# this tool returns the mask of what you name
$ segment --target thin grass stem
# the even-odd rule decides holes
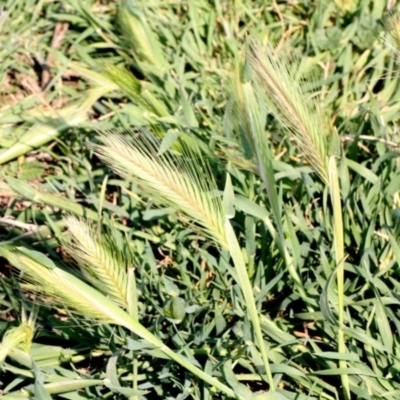
[[[338,265],[337,276],[338,304],[338,316],[339,320],[338,333],[338,352],[342,354],[346,354],[346,348],[343,328],[344,324],[344,254],[343,221],[339,182],[335,156],[331,156],[329,159],[328,169],[329,173],[330,189],[330,193],[333,210],[334,243],[336,264]],[[343,373],[341,377],[344,395],[345,400],[350,400],[350,389],[348,375]],[[339,363],[339,368],[346,368],[347,366],[346,360],[340,358]]]
[[[230,222],[228,219],[225,225],[229,250],[238,275],[239,284],[241,287],[247,306],[247,310],[252,323],[257,343],[263,360],[268,383],[271,391],[275,391],[275,385],[274,383],[267,350],[262,333],[260,317],[256,305],[253,293],[253,289],[250,281],[240,247]]]

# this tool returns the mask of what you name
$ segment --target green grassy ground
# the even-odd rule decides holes
[[[6,0],[0,7],[0,244],[27,246],[74,270],[74,264],[59,243],[69,237],[63,217],[67,214],[87,218],[107,230],[130,250],[135,268],[136,311],[140,322],[162,342],[245,399],[396,399],[400,398],[399,359],[400,176],[398,118],[400,111],[399,68],[394,51],[382,39],[382,18],[386,10],[384,2],[369,0],[327,1],[171,1],[163,0],[128,2]],[[0,279],[1,387],[3,398],[129,399],[221,399],[229,396],[211,386],[127,329],[57,307],[36,307],[52,301],[40,295],[2,258]],[[229,107],[232,99],[232,74],[249,38],[265,43],[274,43],[282,52],[301,58],[295,74],[298,79],[309,78],[305,99],[312,93],[329,117],[329,125],[339,132],[343,153],[338,164],[344,232],[344,333],[347,351],[338,352],[336,269],[333,241],[334,234],[329,193],[289,133],[275,118],[264,113],[265,137],[273,151],[272,165],[286,244],[302,284],[297,286],[272,235],[276,226],[270,200],[250,160],[248,143],[238,140]],[[265,376],[262,357],[247,314],[248,303],[229,260],[228,250],[219,251],[186,217],[186,221],[167,204],[158,206],[154,198],[143,195],[142,189],[115,174],[94,154],[90,143],[98,143],[98,132],[113,129],[133,130],[142,126],[163,137],[163,146],[173,148],[179,131],[207,158],[219,189],[223,191],[227,172],[232,176],[236,214],[232,222],[253,289],[276,391]],[[29,357],[23,346],[8,342],[6,333],[36,312],[35,333]],[[183,318],[174,318],[183,308]],[[348,377],[349,396],[344,378]]]

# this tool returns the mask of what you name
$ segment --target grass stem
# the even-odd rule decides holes
[[[330,186],[330,194],[332,203],[333,211],[334,242],[336,262],[338,266],[337,275],[338,305],[338,316],[339,320],[338,333],[338,352],[342,354],[346,353],[345,339],[343,330],[344,322],[344,238],[342,210],[338,174],[335,156],[330,156],[328,165]],[[344,396],[345,400],[350,400],[350,395],[349,380],[347,374],[341,374]],[[345,360],[341,359],[339,362],[339,368],[346,368],[347,364]]]

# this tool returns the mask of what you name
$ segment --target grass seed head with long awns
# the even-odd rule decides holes
[[[205,161],[199,162],[188,153],[188,157],[175,155],[170,152],[158,153],[156,140],[148,138],[144,132],[130,137],[112,132],[108,132],[100,137],[105,145],[95,145],[95,150],[99,157],[105,161],[117,174],[134,183],[144,190],[147,196],[151,196],[156,202],[170,206],[182,213],[199,227],[204,234],[223,247],[227,247],[226,236],[224,226],[225,218],[221,198],[216,195],[217,186]]]
[[[248,80],[246,74],[249,71],[246,64],[242,66],[238,65],[236,66],[231,85],[232,100],[231,113],[229,121],[232,125],[233,130],[237,132],[242,146],[244,149],[243,156],[249,159],[256,164],[257,144],[255,139],[256,133],[262,130],[264,134],[264,127],[260,126],[259,109],[259,104],[253,102],[249,105],[250,100],[254,100],[252,84]],[[249,89],[251,96],[246,95],[246,89]]]
[[[384,16],[383,21],[384,28],[386,33],[392,38],[394,42],[394,48],[392,44],[391,44],[389,38],[385,37],[386,44],[391,47],[396,53],[398,57],[400,53],[400,6],[398,6],[390,11]]]
[[[33,339],[34,333],[34,325],[26,321],[17,326],[7,330],[3,336],[2,340],[0,344],[0,367],[4,360],[15,348],[19,348],[25,352],[29,354],[30,347]]]
[[[248,62],[242,66],[238,65],[232,80],[231,86],[232,102],[230,118],[233,130],[235,131],[238,138],[243,149],[242,160],[231,160],[240,167],[244,166],[247,158],[253,165],[252,170],[257,171],[257,173],[263,177],[264,184],[268,187],[268,183],[264,180],[266,164],[264,166],[265,160],[269,165],[272,161],[272,158],[268,140],[265,130],[265,113],[261,109],[254,86],[250,79]]]
[[[129,257],[129,245],[120,242],[116,232],[112,232],[108,233],[104,232],[99,233],[97,229],[88,222],[69,215],[65,220],[70,232],[72,236],[72,241],[64,243],[64,246],[72,258],[77,262],[86,278],[98,289],[104,294],[122,307],[127,307],[127,269],[132,261],[132,257]]]
[[[58,305],[76,312],[78,314],[105,323],[110,323],[114,322],[109,312],[99,299],[93,297],[86,289],[90,287],[83,283],[76,277],[55,265],[51,266],[44,265],[33,257],[29,256],[32,252],[25,249],[16,247],[11,249],[2,249],[1,255],[7,258],[11,265],[23,272],[23,279],[28,282],[32,283],[31,289],[51,298],[54,304]]]
[[[247,57],[252,70],[254,78],[259,85],[260,99],[264,101],[269,111],[292,133],[304,155],[323,181],[328,185],[328,147],[330,132],[329,120],[321,111],[320,106],[312,99],[304,100],[305,96],[300,83],[293,77],[292,69],[293,64],[289,59],[270,46],[265,47],[252,44]]]

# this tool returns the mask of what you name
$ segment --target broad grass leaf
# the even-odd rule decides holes
[[[33,389],[34,397],[35,399],[48,400],[52,400],[52,398],[50,394],[42,384],[36,381],[34,385],[34,391]]]
[[[126,345],[127,349],[134,351],[159,349],[159,346],[157,346],[145,340],[136,340],[129,338],[127,339],[127,343]]]
[[[239,195],[235,195],[235,208],[264,222],[268,230],[274,239],[275,240],[277,236],[277,232],[272,223],[269,212],[268,213],[267,209],[262,207],[253,201],[243,196]]]
[[[392,197],[397,193],[398,193],[399,188],[400,174],[398,173],[392,177],[390,182],[387,186],[385,191],[388,195]],[[400,216],[396,217],[399,218],[399,217]]]
[[[161,219],[176,212],[175,208],[169,207],[164,207],[162,208],[150,209],[146,209],[142,216],[142,217],[144,221],[151,221]]]
[[[182,322],[185,317],[186,313],[185,308],[186,305],[184,299],[180,298],[182,297],[173,296],[170,300],[168,300],[166,305],[164,306],[164,310],[165,316],[168,320],[176,324],[178,324]]]
[[[393,349],[394,339],[388,317],[385,307],[381,301],[379,292],[375,289],[376,302],[375,306],[376,306],[375,320],[383,343],[384,343],[386,348],[388,349],[390,354],[392,353]]]
[[[105,380],[95,379],[76,379],[72,380],[61,380],[57,382],[53,382],[45,384],[44,386],[49,394],[55,395],[59,394],[72,393],[77,392],[83,389],[95,386],[103,386]]]
[[[107,363],[106,370],[106,378],[109,382],[112,385],[116,386],[120,386],[119,379],[117,371],[117,367],[118,359],[122,352],[120,349],[112,354]]]
[[[379,351],[390,354],[391,353],[391,349],[390,349],[381,343],[377,340],[367,335],[367,334],[356,328],[351,328],[343,327],[345,334],[355,339],[356,339],[362,343],[366,344]]]
[[[119,377],[117,368],[118,358],[123,352],[120,350],[113,353],[113,354],[109,359],[106,369],[106,378],[103,383],[107,387],[115,393],[118,393],[128,397],[133,396],[144,396],[148,391],[139,390],[121,386],[119,381]]]
[[[333,313],[329,303],[329,292],[331,289],[330,287],[334,277],[336,276],[339,266],[337,266],[333,272],[332,272],[327,281],[322,291],[320,298],[320,304],[321,310],[324,316],[324,317],[330,324],[335,325],[337,324],[337,319]]]
[[[362,370],[363,369],[355,368],[332,368],[327,370],[315,371],[314,370],[313,375],[337,376],[342,375],[363,375],[378,378],[380,377],[374,373]]]
[[[180,291],[178,286],[169,278],[168,277],[164,277],[163,280],[166,292],[169,296],[174,296],[172,297],[179,296]]]
[[[393,253],[396,261],[398,265],[399,268],[400,266],[400,247],[399,243],[394,237],[391,233],[392,232],[387,232]]]
[[[145,396],[149,391],[142,390],[119,386],[114,385],[108,382],[107,378],[105,381],[104,379],[104,386],[105,386],[111,390],[112,392],[120,394],[126,397],[130,398],[134,396],[136,397],[139,396]]]
[[[315,352],[314,351],[313,356],[319,357],[327,359],[339,360],[354,361],[360,361],[360,359],[358,355],[351,353],[344,353],[332,352],[326,351],[328,352]]]
[[[375,174],[369,169],[359,163],[356,162],[350,159],[346,158],[346,162],[348,167],[362,177],[373,184],[377,183],[379,180],[378,176]]]
[[[262,323],[262,328],[265,334],[272,338],[275,342],[280,344],[294,342],[299,341],[296,337],[289,333],[284,331],[272,321],[268,319],[264,316],[262,316],[261,325]]]
[[[197,120],[196,115],[192,107],[187,98],[187,94],[183,88],[181,88],[180,93],[180,101],[183,111],[186,122],[189,127],[198,128],[199,125]]]
[[[277,391],[273,392],[269,391],[270,392],[260,394],[256,394],[250,399],[253,400],[292,400],[288,397],[287,397],[283,394]]]
[[[181,136],[181,132],[179,130],[169,129],[163,137],[160,143],[159,150],[158,148],[157,155],[159,156],[165,153],[166,152],[171,150],[178,141],[179,137]]]
[[[307,379],[307,375],[303,372],[295,368],[282,364],[271,364],[271,371],[274,373],[281,374],[285,374],[289,375],[302,377]]]
[[[223,365],[222,371],[225,378],[228,383],[233,390],[234,390],[235,394],[242,396],[244,398],[251,400],[253,399],[253,395],[251,391],[243,384],[239,382],[234,372],[233,371],[233,365],[231,361],[232,360],[227,360]]]

